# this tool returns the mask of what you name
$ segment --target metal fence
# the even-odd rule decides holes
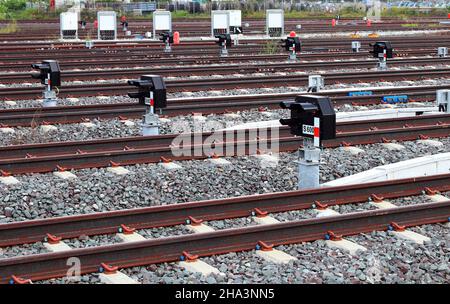
[[[156,2],[139,2],[127,3],[107,2],[85,2],[85,8],[89,10],[111,10],[128,12],[132,12],[137,10],[143,12],[152,12],[156,10],[157,6]]]

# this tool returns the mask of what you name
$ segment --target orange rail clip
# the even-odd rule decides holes
[[[0,169],[0,174],[5,177],[12,175],[11,174],[11,172],[5,171]]]
[[[384,199],[385,198],[381,196],[377,196],[376,194],[371,194],[371,196],[370,197],[373,202],[378,203],[383,201]]]
[[[194,255],[187,252],[188,251],[183,251],[182,254],[184,257],[187,263],[188,262],[195,262],[198,258],[199,256],[198,255]]]
[[[120,164],[112,161],[110,161],[110,165],[113,167],[117,167],[121,165]]]
[[[126,235],[132,234],[134,233],[136,229],[134,228],[129,227],[123,224],[121,224],[120,226],[121,230],[121,234],[122,233]]]
[[[390,224],[393,228],[396,231],[401,232],[405,230],[407,228],[404,226],[400,225],[395,222],[391,222],[391,224]]]
[[[58,244],[60,242],[62,238],[60,237],[58,237],[49,233],[47,233],[46,236],[46,241],[50,244]]]
[[[268,244],[262,241],[258,241],[258,243],[257,243],[262,251],[272,251],[273,249],[273,244]]]
[[[113,266],[103,263],[101,263],[101,267],[103,268],[103,272],[106,274],[113,274],[117,272],[118,268],[117,266]]]
[[[198,226],[202,224],[201,223],[203,222],[203,220],[194,218],[195,217],[189,216],[188,215],[188,220],[190,224],[190,225],[194,226]]]
[[[59,172],[63,172],[67,170],[68,169],[59,165],[56,166],[56,167]]]
[[[431,188],[427,187],[424,189],[424,192],[428,195],[435,195],[439,192],[436,190],[432,190]]]
[[[323,204],[318,201],[315,201],[314,206],[315,204],[315,207],[319,210],[323,210],[327,209],[328,205],[329,204]]]
[[[342,240],[342,235],[338,235],[336,234],[332,231],[328,231],[327,233],[329,237],[330,240],[334,241],[338,241]]]
[[[13,284],[32,284],[32,281],[29,279],[25,279],[18,277],[14,275],[12,275],[11,278]]]
[[[166,158],[163,156],[160,157],[160,158],[163,163],[168,163],[172,162],[172,160],[168,158]]]
[[[254,211],[254,215],[255,213],[256,217],[261,218],[267,216],[268,212],[267,211],[263,211],[258,208],[255,208]]]

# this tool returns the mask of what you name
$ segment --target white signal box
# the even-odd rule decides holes
[[[280,37],[284,35],[284,11],[281,9],[269,9],[271,10],[266,10],[266,34],[271,37]]]
[[[64,12],[60,14],[60,27],[61,39],[77,39],[78,37],[78,14],[75,12]]]
[[[112,11],[100,11],[97,13],[98,27],[98,39],[101,40],[116,40],[117,38],[117,19],[116,12]]]
[[[229,18],[229,32],[233,34],[241,34],[242,32],[242,18],[241,11],[239,10],[228,10]]]
[[[436,90],[436,98],[437,104],[439,108],[439,111],[442,112],[450,113],[450,90],[446,89]]]
[[[172,25],[171,12],[169,11],[160,11],[158,10],[153,12],[153,39],[157,39],[156,33],[157,31],[166,32],[172,32]]]
[[[214,36],[220,34],[224,34],[229,33],[229,26],[230,28],[229,21],[229,12],[227,11],[211,11],[211,35]]]

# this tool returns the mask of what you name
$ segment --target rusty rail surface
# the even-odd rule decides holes
[[[333,69],[345,67],[348,68],[373,68],[378,60],[371,58],[358,61],[352,60],[309,62],[277,63],[239,64],[231,64],[216,66],[203,66],[163,67],[148,67],[113,69],[108,68],[101,70],[61,71],[61,78],[65,81],[80,81],[104,79],[119,79],[131,77],[138,77],[145,74],[154,74],[166,77],[176,77],[198,75],[208,76],[213,75],[230,75],[238,73],[247,74],[265,72],[290,72],[290,73],[307,69]],[[389,61],[389,65],[401,65],[448,64],[450,60],[448,57],[436,58],[393,59]],[[0,83],[10,83],[31,82],[30,72],[17,72],[15,73],[0,74]],[[91,63],[91,67],[96,67],[95,63]]]
[[[204,159],[214,156],[237,156],[250,155],[274,149],[283,152],[296,150],[301,146],[302,138],[290,135],[288,127],[280,128],[235,130],[215,132],[131,137],[71,142],[64,142],[0,147],[0,172],[5,175],[14,174],[51,172],[57,170],[64,170],[159,162],[165,159],[184,160]],[[349,145],[369,144],[394,140],[401,141],[431,137],[436,138],[450,136],[450,124],[444,121],[450,119],[449,114],[444,115],[415,117],[339,123],[336,139],[326,140],[322,143],[325,148],[330,148]],[[379,128],[373,129],[374,124],[378,124]],[[406,124],[409,118],[411,125]],[[228,154],[231,150],[233,155]]]
[[[95,247],[91,248],[69,250],[64,252],[39,254],[5,259],[0,259],[0,283],[8,283],[13,275],[24,279],[39,280],[65,276],[71,266],[66,263],[69,258],[77,257],[80,261],[82,274],[98,272],[102,263],[122,268],[138,266],[155,263],[179,261],[184,252],[201,257],[232,252],[254,250],[260,242],[275,246],[323,239],[331,231],[336,234],[345,236],[380,230],[386,230],[395,223],[406,227],[429,224],[448,222],[450,215],[450,201],[434,203],[427,203],[382,210],[367,211],[327,217],[301,220],[267,225],[261,225],[242,228],[228,229],[213,232],[171,237]]]
[[[241,78],[227,77],[216,79],[166,80],[167,92],[194,91],[210,90],[212,88],[218,89],[241,88],[251,88],[265,86],[269,87],[278,86],[294,85],[301,86],[307,85],[308,81],[308,75],[270,75],[266,76],[250,77]],[[362,72],[330,73],[326,75],[327,82],[332,83],[354,83],[356,78],[358,81],[383,80],[394,80],[425,79],[431,77],[448,77],[450,74],[450,69],[443,68],[443,69],[401,70]],[[122,83],[117,83],[82,85],[70,85],[61,87],[59,93],[60,97],[94,96],[103,95],[121,95],[130,90],[130,86],[126,82]],[[41,98],[42,92],[42,87],[31,87],[29,88],[0,88],[0,95],[2,100],[15,100],[35,98]]]
[[[93,119],[111,119],[115,118],[128,119],[141,118],[145,111],[145,106],[133,102],[128,103],[120,103],[70,106],[64,106],[41,108],[20,108],[0,110],[0,127],[34,126],[51,123],[64,124],[84,122]],[[193,113],[212,114],[226,113],[230,111],[243,110],[262,107],[272,109],[279,109],[279,102],[293,99],[298,93],[240,95],[193,98],[176,98],[168,99],[168,106],[159,113],[168,116],[184,115]],[[337,106],[345,104],[360,105],[370,105],[382,103],[383,96],[397,94],[408,95],[409,101],[434,101],[437,89],[450,89],[449,84],[440,86],[424,86],[382,89],[372,89],[373,95],[363,96],[345,96],[349,92],[335,91],[319,92],[313,94],[331,97],[333,103]]]
[[[394,180],[346,186],[326,187],[315,189],[245,196],[234,198],[201,201],[133,209],[129,209],[80,215],[58,217],[0,224],[0,247],[43,241],[50,234],[65,239],[88,235],[109,234],[118,232],[122,225],[137,229],[144,229],[185,224],[189,217],[206,221],[249,216],[257,209],[263,212],[273,213],[315,208],[318,203],[324,206],[330,206],[366,202],[374,195],[388,199],[421,194],[427,190],[440,191],[450,191],[450,173],[430,176]]]

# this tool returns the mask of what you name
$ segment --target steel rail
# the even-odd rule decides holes
[[[393,180],[386,182],[374,182],[355,185],[331,187],[316,189],[244,196],[243,197],[200,201],[133,209],[129,209],[70,216],[56,217],[0,224],[0,247],[10,246],[43,241],[49,233],[63,239],[79,237],[81,235],[90,235],[109,234],[118,232],[121,225],[137,229],[145,229],[185,224],[190,217],[200,220],[207,221],[250,216],[256,208],[264,212],[274,213],[313,208],[319,203],[330,206],[366,202],[373,195],[387,199],[423,194],[425,188],[435,191],[450,191],[450,174],[441,174],[429,176]]]
[[[124,103],[54,107],[40,108],[20,108],[0,110],[0,127],[34,126],[44,123],[55,123],[62,124],[82,122],[86,120],[94,119],[133,118],[141,118],[146,108],[138,103]],[[167,116],[185,115],[190,113],[215,114],[262,107],[273,109],[279,108],[279,102],[293,99],[298,93],[271,95],[267,94],[232,96],[226,96],[191,99],[181,98],[168,99],[168,107],[162,110],[160,114]],[[370,105],[382,103],[382,97],[391,94],[407,94],[411,101],[431,101],[435,99],[436,90],[450,88],[445,86],[432,86],[403,88],[377,89],[371,90],[375,95],[359,96],[345,96],[346,92],[334,91],[321,92],[313,94],[332,96],[332,102],[337,106],[345,104],[360,105]]]
[[[257,154],[258,150],[265,151],[276,148],[278,152],[293,151],[301,146],[302,138],[285,135],[289,131],[281,128],[279,137],[274,129],[264,130],[246,130],[196,134],[170,135],[164,135],[148,137],[137,137],[76,142],[68,143],[71,148],[68,152],[66,143],[57,143],[3,147],[0,155],[10,155],[14,151],[20,151],[15,156],[0,159],[0,170],[5,174],[41,173],[63,170],[112,166],[117,165],[131,165],[143,163],[157,163],[164,159],[183,160],[205,159],[214,156],[236,156]],[[323,147],[328,148],[338,147],[344,145],[352,145],[369,144],[394,140],[400,141],[411,140],[427,137],[448,137],[450,133],[450,124],[439,123],[433,125],[359,131],[342,132],[338,133],[336,139],[323,141]],[[47,155],[38,155],[41,149],[54,151]],[[34,149],[34,153],[29,153],[24,157],[16,156],[22,154],[26,149],[29,151]],[[75,147],[79,147],[76,151],[72,151]],[[93,152],[88,150],[94,146]],[[55,155],[56,151],[62,151]]]
[[[53,52],[43,55],[41,51],[35,54],[20,54],[17,56],[6,56],[0,55],[0,68],[8,71],[12,69],[23,68],[30,69],[30,64],[40,60],[51,58],[59,61],[63,68],[78,68],[86,66],[90,63],[95,66],[115,65],[120,66],[120,61],[128,62],[132,65],[141,64],[156,64],[161,65],[170,63],[179,65],[183,64],[209,62],[209,63],[232,62],[271,60],[286,60],[287,54],[281,51],[269,55],[264,53],[263,50],[258,51],[253,48],[247,52],[242,52],[237,49],[230,53],[229,57],[221,57],[217,56],[217,50],[205,51],[201,51],[202,56],[198,56],[199,50],[192,52],[181,52],[172,54],[153,52],[149,53],[149,50],[144,48],[134,48],[129,50],[118,50],[114,51],[102,50],[94,50],[84,53],[68,51],[60,52]],[[348,52],[347,48],[343,49],[321,48],[304,49],[299,56],[300,60],[326,60],[332,58],[359,58],[369,57],[369,53],[361,51],[360,53]],[[435,49],[425,50],[397,49],[393,52],[395,57],[419,56],[432,56],[437,59]],[[110,62],[104,62],[108,57]],[[177,55],[175,59],[172,55]],[[98,65],[94,63],[98,61]]]
[[[33,56],[33,58],[15,57],[4,57],[0,56],[0,70],[14,71],[21,70],[31,71],[30,65],[41,59],[42,60],[49,58],[58,59],[61,69],[77,69],[87,67],[100,67],[141,66],[173,64],[179,65],[198,64],[227,63],[240,63],[250,61],[286,60],[287,56],[285,53],[280,53],[267,55],[263,54],[243,55],[230,56],[226,57],[210,56],[186,56],[189,54],[183,54],[183,56],[172,57],[168,57],[164,54],[153,54],[149,55],[147,51],[131,51],[120,53],[117,52],[111,53],[90,51],[89,55],[81,55],[66,53],[58,55],[46,55]],[[304,52],[299,55],[301,61],[318,60],[327,60],[341,58],[365,58],[369,57],[369,52],[363,52],[356,53],[350,52],[329,52],[307,53]],[[435,55],[435,50],[409,50],[395,51],[393,56],[398,57]],[[71,59],[82,59],[80,60],[69,60]],[[202,55],[205,55],[202,51]]]
[[[170,76],[175,77],[197,75],[213,75],[217,74],[226,75],[241,73],[245,74],[263,72],[293,72],[304,69],[315,69],[324,68],[328,69],[345,67],[349,68],[374,67],[377,61],[372,58],[360,61],[348,60],[322,62],[276,63],[271,63],[265,64],[261,63],[255,64],[229,64],[225,66],[199,66],[165,67],[139,68],[113,70],[109,69],[103,70],[65,71],[61,71],[61,76],[65,81],[103,79],[114,79],[126,77],[138,77],[145,74],[155,74],[167,77]],[[389,61],[389,65],[426,64],[445,64],[450,62],[450,57],[444,57],[440,58],[425,58],[403,59],[394,59]],[[18,83],[26,81],[29,82],[31,78],[29,72],[17,72],[15,73],[0,74],[0,82],[5,83]]]
[[[48,279],[67,275],[71,265],[67,263],[69,258],[77,257],[80,261],[81,269],[81,274],[98,272],[102,263],[123,268],[163,262],[172,262],[179,261],[184,252],[201,257],[232,252],[254,250],[259,242],[277,246],[324,239],[330,230],[336,234],[344,236],[366,233],[378,230],[386,230],[393,223],[407,227],[448,222],[450,215],[450,201],[435,203],[428,203],[381,210],[359,212],[342,215],[319,218],[300,220],[289,222],[224,230],[206,233],[187,235],[102,246],[91,248],[77,249],[56,253],[49,253],[9,258],[0,260],[0,283],[8,283],[13,275],[21,278],[35,280]]]
[[[334,28],[329,26],[317,27],[305,26],[305,28],[302,27],[301,31],[303,34],[308,33],[339,32],[345,31],[352,32],[371,29],[372,31],[381,30],[395,30],[405,32],[415,30],[428,30],[432,31],[449,29],[447,25],[435,22],[431,28],[429,24],[422,24],[418,26],[405,28],[404,26],[400,25],[384,24],[386,25],[373,24],[371,28],[367,28],[365,24],[354,25],[348,24],[340,25]],[[26,33],[22,30],[11,35],[9,34],[4,34],[0,36],[0,40],[16,42],[26,41],[28,42],[38,40],[55,40],[55,42],[59,42],[60,36],[58,29],[46,29],[48,35],[42,35],[42,32]],[[184,37],[203,36],[210,36],[210,26],[202,26],[198,28],[180,27],[176,27],[177,31]],[[265,29],[262,25],[245,30],[246,34],[254,35],[257,34],[261,35],[265,34]],[[140,34],[143,34],[144,32],[149,30],[149,28],[130,26],[128,29]],[[88,38],[88,32],[80,30],[78,35],[80,40]],[[118,39],[129,39],[130,37],[118,31]],[[285,25],[285,31],[297,30],[294,25]]]
[[[265,76],[238,78],[229,77],[216,79],[167,80],[166,84],[168,92],[177,92],[185,90],[193,91],[206,90],[213,88],[234,88],[239,87],[246,88],[266,86],[289,85],[306,85],[308,81],[308,75],[272,75]],[[356,80],[361,81],[378,80],[383,79],[388,80],[423,79],[427,77],[444,77],[450,75],[450,69],[423,69],[419,71],[403,70],[378,71],[368,72],[328,73],[326,77],[328,82],[340,83],[341,82],[350,83]],[[125,92],[130,90],[130,86],[125,83],[96,84],[87,86],[81,85],[70,85],[61,87],[59,93],[59,97],[91,96],[96,95],[121,95]],[[31,98],[40,98],[42,93],[42,88],[38,87],[32,87],[30,88],[4,88],[0,89],[0,96],[5,100]]]
[[[124,137],[109,139],[98,139],[78,141],[55,142],[36,144],[13,145],[0,147],[0,160],[16,158],[27,158],[39,156],[47,156],[65,154],[78,154],[88,152],[107,151],[159,147],[163,146],[168,147],[174,142],[176,138],[185,140],[194,143],[193,139],[197,136],[201,136],[201,143],[203,143],[213,135],[216,141],[223,142],[227,142],[227,138],[234,140],[237,136],[238,132],[245,131],[243,139],[251,140],[257,137],[266,138],[272,140],[272,129],[268,129],[266,135],[262,132],[257,133],[256,129],[247,129],[239,131],[234,130],[183,134],[170,134],[155,136],[146,136]],[[409,117],[378,119],[370,119],[355,121],[337,122],[337,134],[341,136],[343,132],[370,131],[396,128],[400,129],[416,127],[439,126],[450,125],[450,114],[435,114],[431,115],[418,115]],[[278,131],[278,136],[281,138],[291,137],[289,126],[281,126]]]
[[[412,28],[406,28],[400,25],[374,25],[370,28],[363,24],[357,25],[340,25],[334,28],[329,26],[319,27],[306,27],[301,30],[302,34],[309,33],[319,33],[340,32],[345,31],[352,32],[364,30],[370,30],[374,31],[379,30],[395,30],[405,32],[416,30],[423,30],[434,31],[433,35],[446,34],[436,30],[448,30],[448,25],[436,23],[431,27],[425,24]],[[25,33],[22,31],[17,32],[12,35],[8,34],[0,35],[0,41],[10,42],[16,44],[21,42],[38,44],[40,42],[35,40],[49,40],[56,43],[59,42],[60,36],[59,31],[51,29],[52,30],[47,29],[49,35],[42,35],[42,33],[30,32]],[[181,27],[176,27],[182,37],[187,37],[210,36],[210,26],[203,26],[205,27],[192,29]],[[265,34],[265,27],[253,27],[250,29],[245,29],[245,35],[258,35]],[[132,26],[128,28],[133,31],[134,29],[134,34],[142,34],[150,29],[146,28]],[[89,38],[88,37],[87,31],[80,30],[78,35],[81,40]],[[129,39],[131,38],[118,30],[118,39]],[[297,29],[293,26],[289,26],[285,25],[285,31],[288,32],[292,30],[296,31]]]

